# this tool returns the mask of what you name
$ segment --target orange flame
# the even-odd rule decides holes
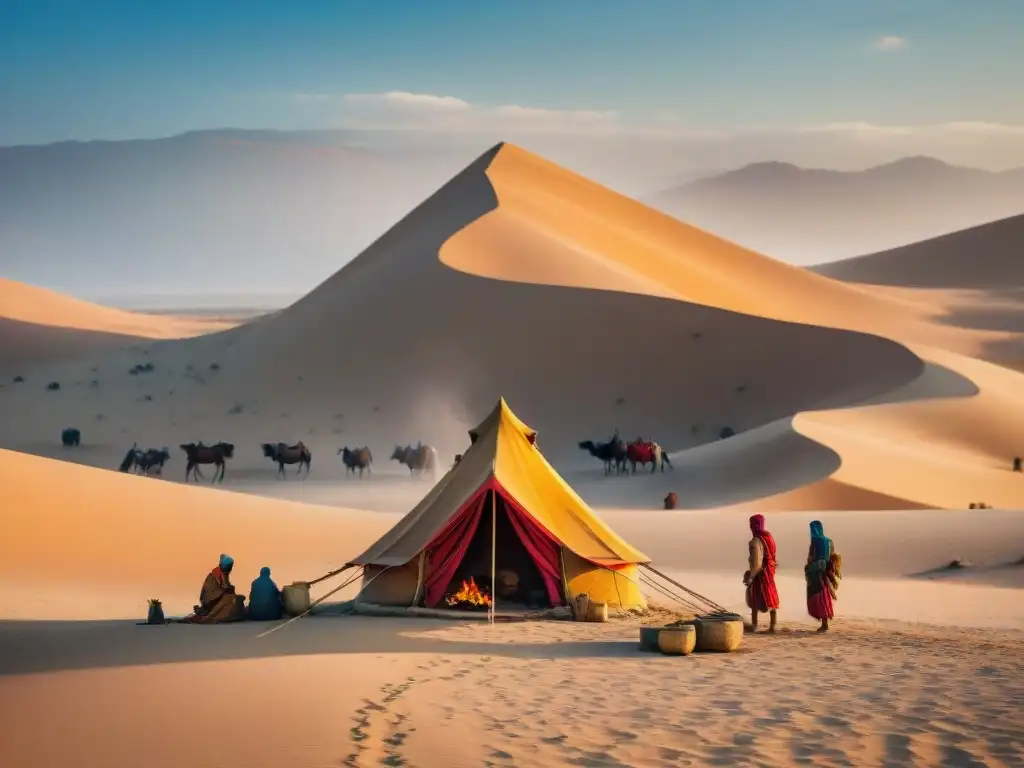
[[[469,581],[462,580],[460,589],[445,598],[448,606],[456,606],[462,603],[467,603],[473,606],[491,606],[491,598],[476,585],[472,576]]]

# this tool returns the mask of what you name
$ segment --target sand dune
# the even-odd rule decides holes
[[[151,315],[120,310],[94,304],[41,288],[0,278],[0,375],[21,375],[31,367],[74,359],[83,359],[95,362],[120,347],[154,339],[186,338],[232,327],[235,322],[218,319],[182,318],[166,315]]]
[[[818,274],[858,283],[924,288],[976,289],[1007,289],[1024,287],[1024,261],[1019,257],[1024,243],[1024,215],[1019,215],[945,235],[910,245],[814,267],[812,271]]]
[[[1024,482],[1008,471],[1024,412],[1009,393],[1024,382],[1019,373],[974,362],[973,357],[1004,363],[1017,353],[1024,327],[993,330],[942,323],[935,295],[895,295],[889,289],[845,283],[779,263],[669,218],[510,145],[500,145],[477,160],[329,280],[287,309],[223,333],[119,349],[90,362],[43,365],[33,374],[73,384],[58,394],[11,386],[0,392],[0,445],[112,467],[132,441],[154,446],[227,438],[240,446],[228,483],[269,472],[259,442],[302,439],[321,457],[345,443],[369,444],[384,465],[391,445],[424,439],[449,456],[465,448],[465,431],[501,392],[527,421],[538,426],[544,451],[565,472],[580,472],[595,465],[574,447],[579,439],[603,437],[617,427],[627,435],[652,435],[675,455],[678,475],[608,490],[613,504],[653,506],[666,489],[686,490],[684,506],[705,507],[767,502],[771,508],[962,507],[974,499],[1009,507],[1024,507]],[[54,437],[69,424],[86,430],[86,448],[76,453],[58,451]],[[144,358],[157,368],[146,376],[128,377],[127,369]],[[713,443],[724,426],[741,433],[718,446]]]

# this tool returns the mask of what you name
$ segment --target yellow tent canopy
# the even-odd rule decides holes
[[[363,588],[359,600],[384,605],[444,605],[444,597],[455,591],[463,580],[474,579],[479,586],[490,585],[495,572],[499,574],[498,600],[562,606],[584,592],[614,608],[646,607],[637,582],[637,566],[650,560],[613,532],[551,467],[536,445],[536,432],[517,418],[502,398],[485,420],[470,432],[472,444],[463,457],[400,522],[365,552],[348,564],[363,566]]]

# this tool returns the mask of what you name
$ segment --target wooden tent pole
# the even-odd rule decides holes
[[[494,624],[496,607],[496,592],[495,588],[496,574],[496,501],[497,495],[496,491],[492,488],[492,532],[491,587],[490,623]]]

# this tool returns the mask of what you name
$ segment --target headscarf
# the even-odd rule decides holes
[[[812,552],[813,559],[816,561],[823,560],[828,560],[831,554],[832,547],[832,543],[831,539],[825,536],[822,523],[816,520],[810,523],[810,529]]]
[[[260,577],[263,578],[269,579],[271,575],[271,569],[265,566],[260,569]]]
[[[774,569],[776,561],[776,545],[772,534],[765,530],[766,521],[764,515],[760,514],[755,514],[749,518],[750,529],[752,533],[756,538],[760,539],[764,547],[764,563],[763,567],[770,575],[774,575]]]
[[[232,566],[234,562],[233,558],[229,555],[225,554],[221,554],[219,560],[218,567],[223,571]]]

